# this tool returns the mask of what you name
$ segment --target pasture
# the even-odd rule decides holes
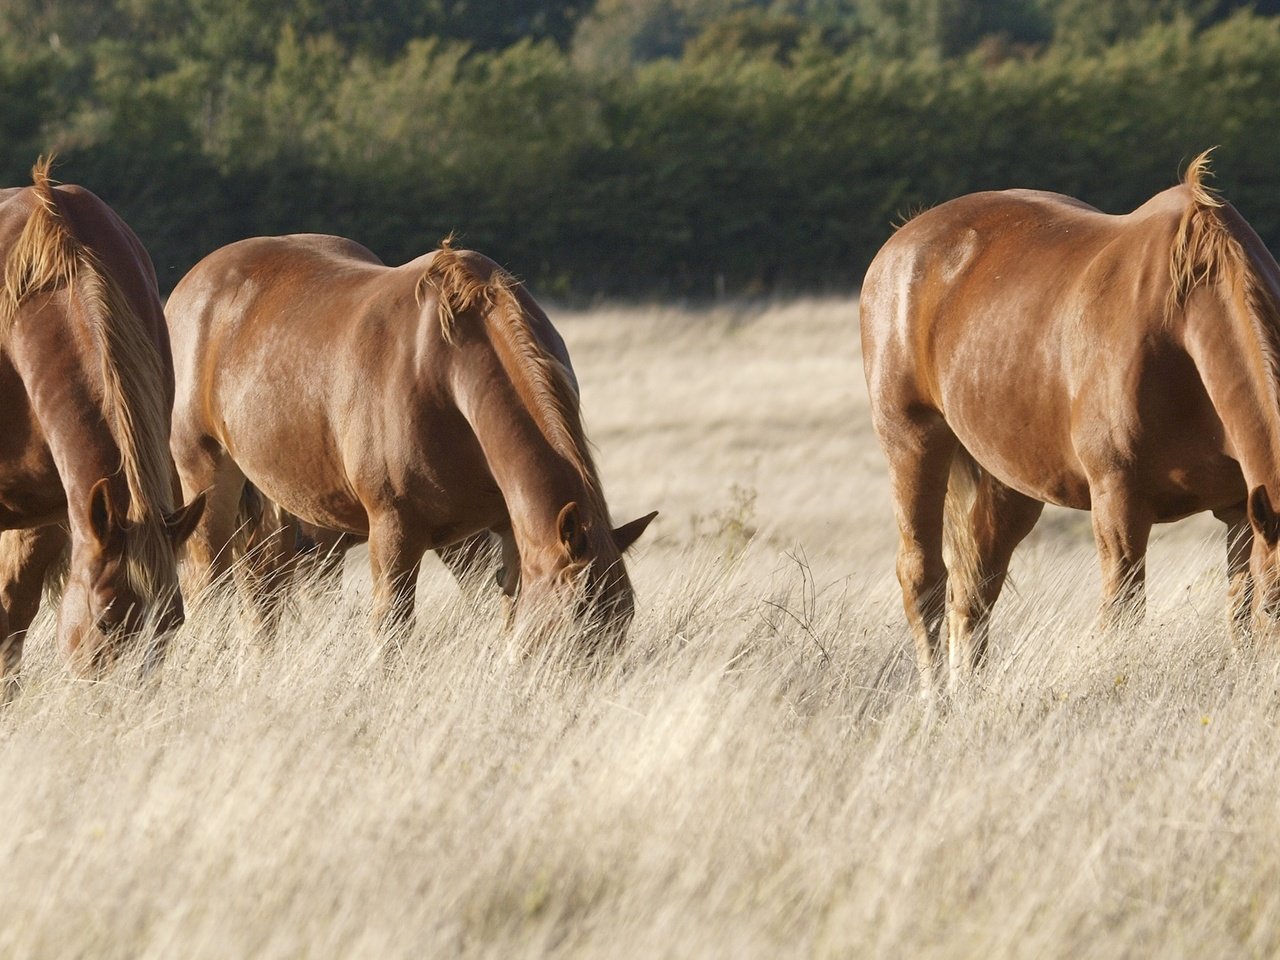
[[[48,606],[27,646],[24,688],[0,720],[1,956],[184,957],[659,957],[1273,956],[1280,948],[1280,792],[1276,788],[1278,667],[1273,649],[1232,650],[1227,637],[1221,527],[1201,518],[1156,531],[1151,555],[1148,621],[1120,635],[1093,629],[1099,585],[1087,515],[1050,510],[1013,560],[1014,582],[994,614],[993,662],[980,683],[933,716],[922,707],[892,562],[896,543],[882,457],[869,427],[852,300],[816,299],[748,307],[552,310],[580,377],[585,415],[616,519],[662,510],[630,561],[639,611],[622,654],[587,664],[558,648],[510,663],[496,601],[468,602],[432,559],[419,583],[419,623],[384,652],[365,629],[370,582],[354,555],[342,597],[301,596],[270,643],[221,601],[192,612],[156,682],[139,686],[127,665],[99,683],[72,680],[55,648]]]

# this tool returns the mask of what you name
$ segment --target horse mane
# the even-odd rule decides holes
[[[560,360],[550,355],[535,336],[530,319],[517,293],[521,282],[497,265],[486,278],[471,262],[478,256],[452,247],[452,236],[444,239],[419,280],[416,293],[421,304],[428,289],[435,291],[441,333],[447,344],[454,345],[458,319],[474,309],[480,311],[503,366],[547,442],[577,472],[600,515],[609,516],[581,416],[578,392]]]
[[[53,157],[41,157],[32,169],[34,207],[5,261],[0,299],[0,334],[9,330],[23,304],[39,294],[62,290],[79,302],[101,359],[103,413],[113,433],[130,499],[126,520],[126,560],[131,581],[146,596],[177,585],[166,573],[173,563],[163,518],[173,509],[172,475],[168,444],[168,403],[164,392],[165,374],[162,358],[141,317],[94,250],[80,240],[58,204],[50,174]]]
[[[1266,368],[1273,401],[1280,402],[1280,306],[1275,302],[1229,218],[1227,201],[1204,181],[1212,175],[1210,160],[1214,148],[1209,148],[1198,155],[1188,167],[1182,183],[1190,197],[1176,230],[1170,261],[1171,286],[1166,306],[1167,316],[1184,307],[1193,290],[1214,283],[1221,283],[1249,318]]]
[[[922,214],[932,208],[931,204],[920,202],[913,202],[906,207],[898,209],[890,221],[890,227],[895,233]]]
[[[1224,202],[1219,193],[1205,182],[1212,174],[1210,159],[1213,147],[1194,158],[1184,174],[1183,185],[1189,197],[1176,231],[1170,261],[1171,286],[1168,303],[1170,310],[1182,307],[1193,290],[1229,273],[1231,266],[1243,260],[1243,250],[1220,215]]]

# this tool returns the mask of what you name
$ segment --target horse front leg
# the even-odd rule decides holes
[[[483,589],[492,589],[496,573],[500,582],[502,573],[499,558],[499,549],[494,543],[488,531],[482,531],[455,543],[436,548],[435,552],[457,581],[464,594],[478,596]]]
[[[31,529],[11,530],[0,533],[0,701],[8,701],[16,691],[18,676],[27,630],[38,612],[42,591],[47,574],[68,547],[70,538],[64,528],[57,524]]]
[[[198,602],[202,594],[212,586],[229,580],[233,559],[233,540],[243,520],[240,516],[242,494],[245,490],[246,477],[227,452],[206,437],[189,443],[179,444],[175,439],[173,447],[184,503],[203,492],[206,496],[206,504],[195,530],[180,550],[179,574],[183,598],[190,604]]]
[[[424,537],[407,519],[394,512],[370,516],[369,558],[374,588],[373,619],[375,629],[392,628],[410,624],[414,612],[414,597],[418,575],[425,546]]]
[[[1140,622],[1145,616],[1145,593],[1146,555],[1153,519],[1150,511],[1137,497],[1124,481],[1119,478],[1091,486],[1093,528],[1102,574],[1102,598],[1100,624],[1105,630]]]

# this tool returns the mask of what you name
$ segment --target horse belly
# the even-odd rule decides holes
[[[427,423],[420,421],[388,459],[387,474],[406,512],[425,530],[428,543],[433,547],[447,545],[479,531],[503,526],[507,519],[506,503],[469,425],[454,411],[436,410]]]
[[[8,443],[0,444],[0,529],[28,528],[65,519],[67,514],[67,499],[62,480],[49,449],[37,435],[20,448],[11,436]]]
[[[995,414],[1000,426],[975,428],[970,417],[962,418],[959,423],[947,419],[961,445],[981,466],[1004,484],[1025,495],[1044,502],[1076,509],[1090,509],[1088,475],[1068,442],[1064,443],[1058,431],[1039,426],[1033,420],[1015,415],[1005,418],[1003,414]]]
[[[360,535],[368,534],[368,515],[350,483],[336,438],[333,421],[322,408],[305,403],[293,404],[284,396],[256,396],[253,390],[238,397],[236,403],[224,405],[220,439],[241,471],[263,494],[293,514],[313,524]]]
[[[1038,363],[1034,345],[1005,343],[985,345],[969,343],[948,353],[950,361],[939,379],[942,412],[947,423],[965,450],[985,469],[1011,488],[1040,501],[1085,510],[1091,505],[1086,470],[1077,455],[1072,436],[1072,398],[1059,371],[1051,363]]]
[[[947,421],[962,444],[986,470],[1015,490],[1049,503],[1083,510],[1091,507],[1090,481],[1119,475],[1138,500],[1146,503],[1156,521],[1172,521],[1197,512],[1225,508],[1243,500],[1245,493],[1239,465],[1225,448],[1224,430],[1198,381],[1178,364],[1147,359],[1150,376],[1136,376],[1132,391],[1117,395],[1116,382],[1108,378],[1105,386],[1089,383],[1071,393],[1050,375],[1042,375],[1038,391],[1012,390],[1003,382],[986,381],[981,392],[959,391],[948,399]]]

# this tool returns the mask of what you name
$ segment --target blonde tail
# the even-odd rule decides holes
[[[965,450],[958,449],[951,464],[944,510],[943,538],[944,552],[950,586],[949,594],[953,597],[978,589],[981,575],[977,545],[974,538],[970,515],[977,497],[981,468]]]

